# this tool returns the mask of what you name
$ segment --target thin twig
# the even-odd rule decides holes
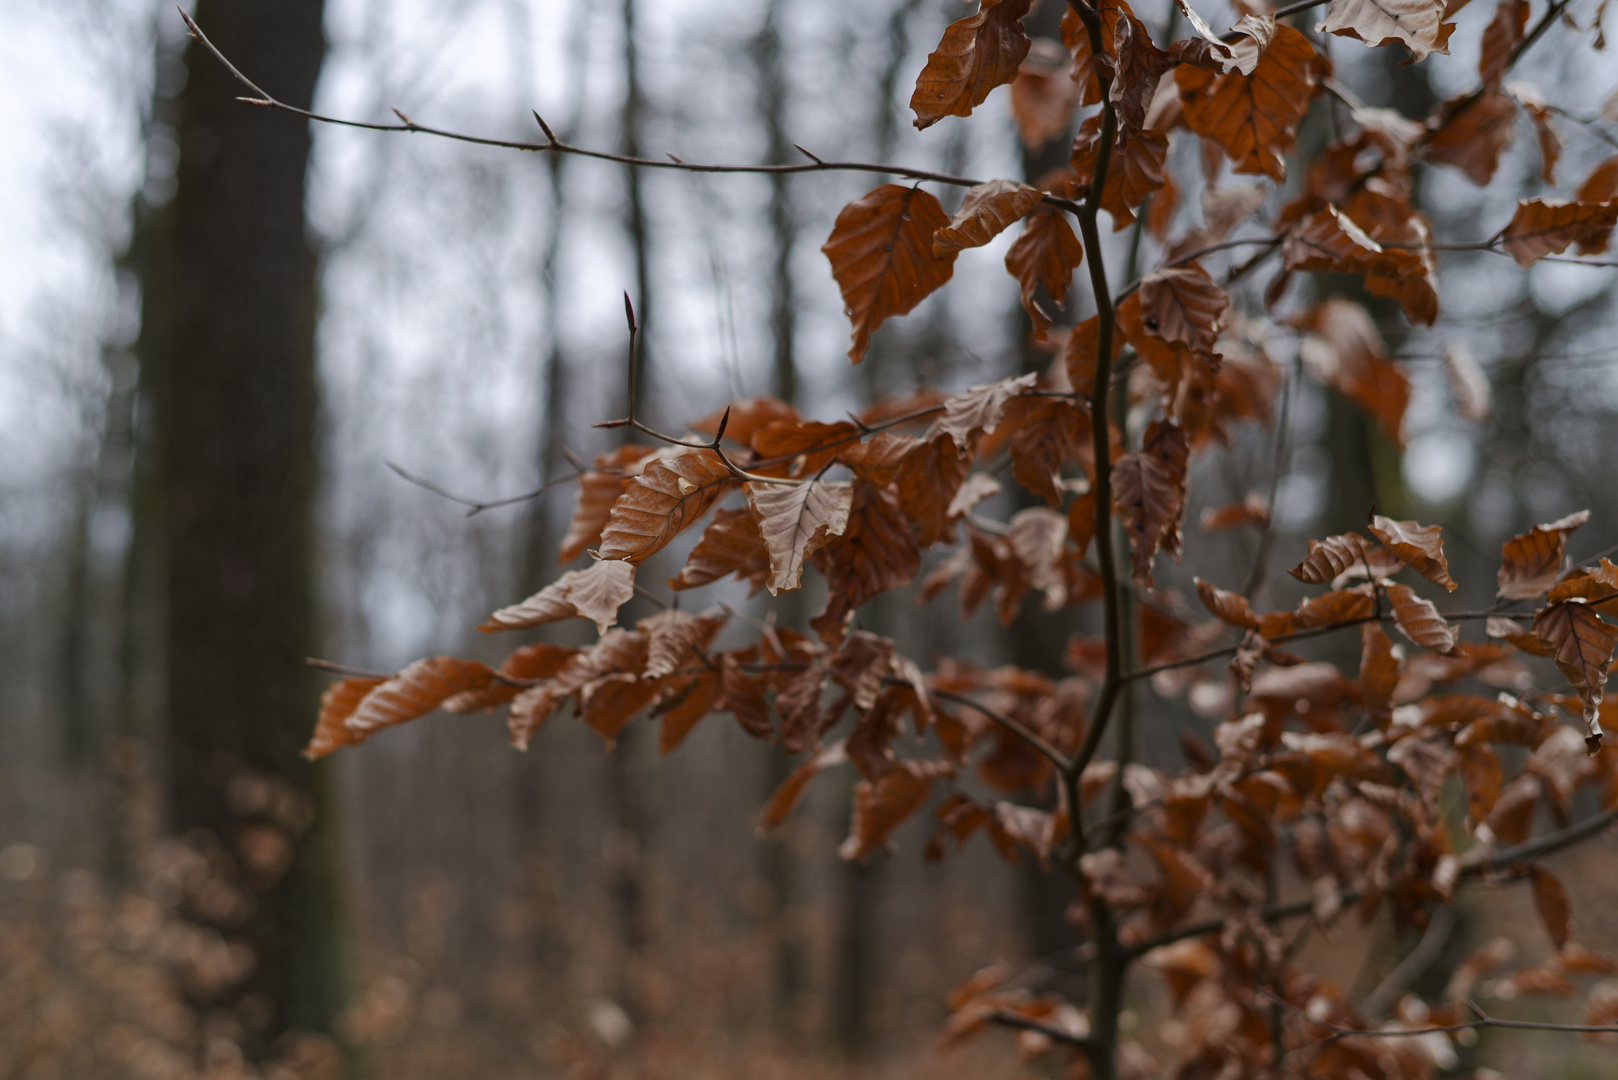
[[[980,713],[1024,741],[1045,757],[1059,770],[1066,770],[1069,764],[1067,756],[1038,734],[1016,720],[969,696],[935,686],[928,689],[929,694],[970,708]]]
[[[1467,1005],[1478,1018],[1454,1024],[1414,1028],[1367,1029],[1352,1028],[1319,1018],[1261,987],[1254,992],[1269,999],[1305,1021],[1332,1033],[1323,1042],[1329,1042],[1348,1037],[1387,1038],[1407,1038],[1438,1034],[1444,1034],[1489,1027],[1520,1030],[1550,1031],[1577,1034],[1618,1034],[1618,1026],[1571,1025],[1548,1022],[1507,1020],[1490,1016],[1474,1001],[1468,1000]]]
[[[448,500],[469,508],[466,517],[471,517],[486,510],[498,508],[531,500],[542,496],[554,488],[577,480],[584,470],[580,469],[574,473],[548,481],[535,489],[520,495],[485,501],[474,500],[453,493],[426,479],[411,473],[393,462],[385,462],[388,468],[408,482]]]

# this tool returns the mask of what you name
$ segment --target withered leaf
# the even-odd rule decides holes
[[[1358,679],[1361,697],[1370,716],[1380,729],[1386,730],[1392,720],[1393,700],[1400,673],[1400,664],[1387,635],[1376,622],[1361,625],[1362,651]]]
[[[781,824],[790,814],[800,800],[810,781],[822,772],[847,761],[844,743],[840,741],[827,747],[798,766],[774,793],[761,814],[757,830],[761,835]]]
[[[1064,353],[1064,363],[1071,387],[1076,394],[1089,395],[1094,392],[1096,371],[1099,354],[1099,317],[1092,316],[1077,324],[1069,334]],[[1115,331],[1112,335],[1110,365],[1117,361],[1124,342],[1123,335]]]
[[[947,434],[923,440],[903,461],[896,483],[900,505],[905,516],[914,523],[922,547],[953,538],[954,532],[950,509],[971,468],[972,458],[958,452],[954,440]]]
[[[664,755],[678,748],[698,723],[718,707],[722,691],[721,672],[713,668],[705,668],[688,680],[676,691],[657,705],[661,720],[659,734],[659,754]]]
[[[1548,935],[1559,951],[1567,945],[1571,929],[1570,906],[1565,888],[1556,876],[1536,863],[1528,868],[1531,881],[1535,906]]]
[[[1424,145],[1425,156],[1432,160],[1459,168],[1476,186],[1488,185],[1497,168],[1500,152],[1514,140],[1516,107],[1510,97],[1495,90],[1489,90],[1479,96],[1464,95],[1445,103],[1439,110],[1439,124]]]
[[[853,488],[847,483],[814,480],[790,485],[750,482],[745,485],[747,497],[755,515],[769,556],[771,573],[767,586],[772,595],[799,588],[803,563],[831,537],[841,534],[847,525]]]
[[[1285,179],[1285,156],[1296,136],[1296,130],[1325,73],[1325,63],[1302,33],[1284,24],[1275,27],[1275,36],[1250,75],[1238,73],[1216,74],[1187,64],[1174,68],[1185,118],[1192,131],[1218,145],[1230,159],[1236,172],[1267,175],[1279,183]]]
[[[1531,631],[1552,650],[1552,659],[1577,693],[1583,705],[1588,738],[1593,751],[1600,743],[1599,711],[1608,674],[1608,667],[1618,643],[1618,629],[1606,624],[1592,607],[1581,600],[1573,599],[1551,604],[1537,614]]]
[[[1403,446],[1402,426],[1411,391],[1409,381],[1401,369],[1387,359],[1379,332],[1364,307],[1342,298],[1332,298],[1310,311],[1301,322],[1309,332],[1300,346],[1306,368],[1316,379],[1344,395],[1376,419],[1386,435],[1398,446]]]
[[[1199,577],[1194,579],[1198,596],[1205,608],[1223,622],[1233,626],[1250,629],[1256,629],[1260,622],[1251,609],[1246,598],[1237,593],[1217,588]]]
[[[643,462],[658,452],[652,447],[626,445],[596,459],[594,468],[583,473],[579,479],[579,494],[571,520],[558,554],[558,561],[563,564],[571,562],[591,546],[598,543],[614,504],[623,493],[630,477],[639,470]]]
[[[726,614],[716,611],[697,616],[672,608],[658,612],[639,621],[636,628],[647,635],[648,654],[643,676],[648,679],[658,679],[670,674],[687,661],[701,663],[701,658],[694,653],[706,649],[726,622]]]
[[[1058,486],[1060,468],[1066,463],[1076,461],[1088,450],[1092,432],[1088,412],[1080,403],[1066,398],[1041,396],[1014,398],[1007,411],[1019,414],[1007,420],[1014,427],[1010,445],[1014,478],[1027,490],[1042,497],[1051,507],[1061,506],[1062,493]]]
[[[1067,520],[1065,516],[1047,507],[1031,507],[1018,512],[1008,522],[1007,539],[1011,549],[1022,566],[1030,586],[1043,595],[1045,609],[1050,612],[1063,606],[1068,598],[1063,559],[1067,537]]]
[[[611,746],[618,736],[640,710],[652,703],[660,690],[656,681],[643,679],[635,673],[615,672],[591,681],[581,688],[579,696],[579,714],[583,722],[603,738]]]
[[[633,595],[634,565],[624,560],[608,559],[597,561],[586,569],[567,572],[558,580],[521,603],[496,610],[479,629],[484,632],[523,629],[575,616],[591,619],[603,635],[616,620],[618,608]]]
[[[1502,245],[1520,267],[1526,268],[1544,256],[1559,254],[1575,243],[1594,249],[1604,249],[1618,219],[1618,201],[1593,203],[1571,202],[1555,199],[1532,199],[1520,201],[1501,238]]]
[[[677,591],[708,584],[732,573],[751,582],[754,591],[761,586],[770,569],[768,551],[753,514],[748,509],[718,509],[678,575],[668,580],[669,587]]]
[[[1122,230],[1135,221],[1135,211],[1149,195],[1163,187],[1165,180],[1164,168],[1169,144],[1167,132],[1143,129],[1120,145],[1115,145],[1110,157],[1100,205],[1112,217],[1114,231]],[[1070,164],[1081,180],[1087,182],[1093,179],[1100,143],[1099,115],[1084,122],[1070,158]]]
[[[748,470],[761,475],[786,477],[795,479],[815,476],[845,449],[855,444],[859,437],[859,429],[851,422],[787,421],[769,424],[755,431],[749,441],[755,457]]]
[[[953,766],[945,761],[897,761],[893,768],[875,781],[863,780],[856,786],[853,819],[849,836],[839,848],[839,855],[846,860],[862,860],[885,846],[893,831],[924,805],[935,779],[954,774]]]
[[[1185,346],[1191,351],[1204,356],[1213,356],[1223,317],[1229,306],[1229,298],[1199,266],[1188,266],[1161,270],[1143,277],[1139,290],[1142,325],[1148,335]]]
[[[1204,532],[1216,532],[1244,526],[1266,527],[1271,519],[1267,502],[1263,495],[1254,492],[1245,497],[1241,502],[1206,508],[1202,511],[1199,521],[1200,526]]]
[[[725,420],[725,440],[744,446],[749,445],[754,433],[775,422],[796,423],[802,420],[793,407],[771,396],[760,396],[737,401],[712,413],[692,425],[692,431],[712,436],[717,434],[721,420]]]
[[[1396,627],[1410,640],[1423,648],[1446,655],[1455,653],[1459,632],[1442,617],[1431,603],[1419,597],[1407,585],[1387,583],[1383,587],[1391,605]]]
[[[1111,477],[1114,500],[1120,519],[1130,536],[1132,576],[1135,581],[1150,587],[1152,562],[1165,534],[1171,527],[1181,510],[1182,491],[1177,487],[1167,467],[1157,457],[1144,453],[1129,453],[1119,457],[1112,467]]]
[[[1064,302],[1074,269],[1081,265],[1084,254],[1081,243],[1062,213],[1053,207],[1030,213],[1022,233],[1007,252],[1005,259],[1006,270],[1019,282],[1021,301],[1033,324],[1036,337],[1043,338],[1051,323],[1049,315],[1042,310],[1037,301],[1037,291],[1041,286],[1059,306]]]
[[[1374,597],[1361,590],[1357,589],[1338,590],[1316,597],[1306,598],[1292,614],[1290,622],[1293,629],[1311,629],[1349,624],[1373,617],[1375,610]]]
[[[694,524],[733,483],[730,472],[716,453],[703,450],[652,461],[639,476],[633,477],[613,506],[596,553],[601,560],[622,560],[636,566],[668,544],[682,530]]]
[[[1431,52],[1448,53],[1447,41],[1454,24],[1443,24],[1445,0],[1332,0],[1328,8],[1326,21],[1318,28],[1336,35],[1357,39],[1372,47],[1404,44],[1411,52],[1405,64],[1420,62]]]
[[[968,190],[959,209],[946,227],[938,230],[933,237],[934,255],[945,257],[964,249],[986,245],[996,236],[1027,215],[1044,200],[1044,193],[1037,188],[1019,182],[1001,179],[974,186]]]
[[[1618,197],[1618,157],[1613,157],[1597,166],[1575,192],[1574,201],[1581,203],[1593,203],[1608,202]],[[1599,233],[1582,239],[1578,242],[1578,253],[1584,255],[1601,254],[1607,251],[1611,233]]]
[[[1554,522],[1537,525],[1527,533],[1517,535],[1505,542],[1502,548],[1502,564],[1497,576],[1498,587],[1497,596],[1504,599],[1532,599],[1546,592],[1555,582],[1562,569],[1567,536],[1588,520],[1590,511],[1582,510]]]
[[[950,24],[917,80],[909,108],[916,113],[915,126],[922,130],[949,115],[966,116],[985,100],[992,89],[1014,80],[1031,44],[1020,20],[1028,11],[1032,0],[981,0],[977,13]]]
[[[578,647],[539,642],[515,650],[502,661],[499,672],[515,681],[548,678],[554,675],[582,650]],[[440,708],[446,712],[461,713],[492,709],[514,699],[523,687],[517,683],[497,680],[478,688],[453,695],[442,702]]]
[[[445,656],[419,659],[394,676],[371,689],[342,723],[351,732],[364,737],[382,728],[409,721],[436,710],[442,702],[455,695],[484,686],[495,678],[495,672],[487,664]]]
[[[898,499],[889,491],[856,481],[847,527],[814,556],[816,564],[828,581],[826,608],[810,622],[824,642],[835,643],[843,639],[846,617],[875,594],[910,583],[920,568],[920,553],[913,526],[901,509]]]
[[[388,680],[381,677],[349,677],[330,685],[322,692],[321,705],[316,727],[307,746],[302,751],[303,756],[311,761],[321,758],[344,746],[356,745],[364,740],[367,734],[350,730],[344,723],[369,693]]]
[[[1443,552],[1440,526],[1420,526],[1411,521],[1397,521],[1376,514],[1369,527],[1369,531],[1405,564],[1428,580],[1452,592],[1459,586],[1448,575],[1448,564]]]
[[[828,676],[825,664],[817,659],[805,670],[788,676],[776,698],[775,705],[779,720],[779,731],[783,745],[789,753],[798,753],[810,745],[819,734],[821,729],[823,698]]]
[[[880,488],[897,481],[904,459],[921,444],[917,437],[887,432],[879,432],[864,441],[843,447],[838,453],[838,460],[849,467],[856,476]]]
[[[1492,412],[1493,388],[1487,374],[1467,349],[1457,342],[1450,342],[1444,347],[1442,355],[1446,379],[1459,414],[1472,423],[1484,423]]]
[[[935,233],[950,223],[937,199],[921,188],[887,184],[849,204],[839,213],[831,235],[822,249],[830,261],[853,331],[850,359],[855,364],[863,358],[872,335],[887,318],[907,313],[951,278],[956,255],[934,256],[932,242]]]
[[[1483,34],[1478,65],[1479,79],[1485,87],[1497,86],[1507,70],[1512,52],[1522,38],[1530,12],[1529,0],[1501,0],[1494,17]]]
[[[1070,132],[1073,113],[1079,99],[1079,88],[1068,76],[1072,57],[1054,41],[1042,38],[1033,40],[1028,57],[1023,62],[1011,87],[1012,115],[1022,142],[1031,148],[1038,149]]]
[[[929,438],[942,434],[950,437],[958,449],[970,448],[978,435],[995,432],[1009,401],[1014,397],[1035,388],[1038,374],[1031,373],[988,384],[974,386],[945,400],[943,415],[936,420],[929,432]]]

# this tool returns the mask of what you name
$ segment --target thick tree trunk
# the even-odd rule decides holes
[[[242,88],[195,42],[187,50],[188,81],[180,99],[178,184],[154,266],[143,373],[156,392],[165,603],[167,806],[170,825],[214,854],[210,865],[227,901],[191,904],[193,916],[252,946],[252,973],[218,995],[235,1003],[260,1052],[287,1028],[328,1029],[341,1001],[333,834],[322,779],[299,755],[314,716],[314,686],[303,660],[314,644],[312,551],[316,399],[314,351],[316,258],[305,233],[305,177],[310,148],[308,124],[234,101]],[[195,17],[218,46],[271,92],[292,104],[308,106],[324,54],[321,0],[225,3],[199,0]]]

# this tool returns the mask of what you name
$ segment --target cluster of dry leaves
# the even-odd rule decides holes
[[[1206,621],[1152,583],[1157,554],[1182,552],[1189,462],[1244,422],[1268,423],[1281,379],[1270,350],[1286,341],[1313,377],[1358,404],[1397,443],[1411,389],[1364,306],[1346,299],[1287,305],[1297,274],[1349,275],[1423,325],[1438,318],[1437,253],[1412,191],[1415,163],[1443,164],[1488,183],[1520,109],[1535,123],[1549,185],[1560,151],[1550,109],[1502,79],[1562,8],[1528,29],[1528,0],[1504,0],[1484,34],[1477,86],[1419,121],[1354,104],[1307,33],[1255,10],[1222,34],[1177,0],[1192,33],[1161,48],[1124,0],[1072,1],[1056,45],[1033,46],[1022,25],[1032,0],[981,0],[978,12],[951,25],[915,84],[916,127],[967,114],[1005,83],[1025,143],[1066,135],[1083,109],[1069,166],[1032,184],[1000,179],[971,188],[952,217],[923,186],[883,185],[843,208],[824,247],[851,321],[855,363],[883,324],[948,283],[956,257],[1023,222],[1005,260],[1035,328],[1059,353],[1048,372],[877,405],[846,421],[810,421],[772,398],[735,402],[678,437],[626,444],[584,468],[562,559],[591,558],[527,600],[492,613],[483,631],[513,631],[580,616],[601,631],[588,648],[539,643],[515,649],[498,667],[440,655],[390,676],[348,677],[328,689],[308,754],[317,757],[429,712],[508,708],[518,747],[567,705],[609,742],[643,712],[658,719],[665,752],[714,712],[803,759],[763,812],[764,828],[782,822],[818,773],[847,766],[859,772],[847,858],[881,852],[900,823],[931,808],[934,858],[982,833],[1005,855],[1069,866],[1095,979],[1088,1010],[975,981],[957,994],[955,1035],[992,1022],[1016,1025],[1073,1055],[1078,1075],[1423,1077],[1454,1063],[1449,1035],[1378,1039],[1348,1031],[1422,1031],[1466,1020],[1467,979],[1443,1001],[1399,1004],[1394,1016],[1361,1016],[1340,985],[1298,969],[1284,921],[1390,914],[1397,926],[1420,928],[1468,882],[1528,878],[1557,957],[1509,976],[1521,993],[1569,993],[1580,976],[1618,972],[1618,960],[1572,945],[1565,891],[1536,859],[1595,832],[1618,813],[1618,767],[1599,749],[1603,724],[1618,721],[1602,692],[1618,641],[1618,564],[1569,565],[1565,548],[1583,513],[1537,527],[1505,544],[1494,608],[1447,614],[1417,589],[1453,591],[1439,528],[1372,515],[1367,530],[1313,542],[1291,576],[1318,590],[1292,610],[1259,612],[1234,588],[1197,581]],[[1106,633],[1070,641],[1066,676],[942,660],[930,671],[854,621],[863,603],[918,581],[921,603],[955,585],[964,615],[988,600],[1007,623],[1030,601],[1049,611],[1101,602]],[[775,594],[800,588],[807,563],[826,580],[826,605],[804,628],[732,622],[725,608],[694,614],[672,603],[628,628],[614,625],[647,559],[705,520],[700,538],[667,587],[677,595],[732,576]],[[1502,251],[1524,267],[1550,254],[1604,252],[1618,215],[1618,157],[1597,168],[1568,200],[1530,198],[1477,249]],[[1155,690],[1214,703],[1214,746],[1188,739],[1178,775],[1097,754],[1123,684],[1150,676]],[[1332,0],[1319,30],[1423,57],[1446,52],[1458,0]],[[1327,91],[1349,102],[1353,128],[1317,156],[1263,238],[1228,239],[1267,202],[1268,187],[1216,187],[1224,169],[1280,182],[1309,102]],[[1122,995],[1135,962],[1163,976],[1199,1034],[1159,1062],[1118,1032]],[[1100,211],[1120,230],[1136,222],[1164,244],[1160,267],[1113,294],[1095,237]],[[1197,138],[1209,176],[1202,227],[1170,236],[1178,191],[1164,164],[1172,138]],[[1358,673],[1286,652],[1287,643],[1339,630],[1360,635]],[[1004,469],[1042,504],[995,522],[976,512]],[[1087,263],[1097,315],[1060,329],[1042,305],[1065,301],[1074,272]],[[1281,267],[1252,311],[1237,311],[1227,288],[1272,256]],[[1266,506],[1249,500],[1205,515],[1203,529],[1265,524]],[[1549,657],[1567,687],[1534,693],[1524,657]],[[1479,372],[1451,355],[1462,411],[1476,409]],[[1259,250],[1220,280],[1203,260],[1239,243]],[[1115,375],[1125,381],[1131,424],[1109,405]],[[1140,642],[1124,643],[1115,612],[1130,604]],[[1283,870],[1308,896],[1288,905],[1275,894]],[[1611,1025],[1618,1011],[1601,997],[1586,1023]],[[922,574],[925,552],[949,549]]]

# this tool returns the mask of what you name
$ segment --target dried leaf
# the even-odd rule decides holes
[[[514,650],[501,663],[499,671],[514,680],[550,679],[583,650],[577,647],[540,642]],[[491,709],[510,702],[524,687],[512,682],[493,681],[484,686],[457,694],[444,700],[439,707],[445,712],[464,713]]]
[[[659,734],[659,754],[664,755],[678,748],[698,723],[719,707],[722,690],[721,671],[706,667],[658,703],[657,711],[661,719]]]
[[[752,512],[741,508],[717,510],[677,577],[668,579],[669,587],[677,591],[708,584],[732,573],[749,582],[754,591],[761,587],[770,570],[768,550]]]
[[[634,565],[626,561],[611,559],[598,561],[585,569],[566,573],[557,581],[519,604],[496,610],[479,629],[484,632],[523,629],[575,616],[593,620],[603,635],[616,620],[618,608],[633,595]]]
[[[623,493],[630,477],[640,470],[642,464],[657,453],[656,448],[626,445],[596,459],[594,468],[583,473],[579,478],[579,494],[570,523],[559,550],[558,561],[563,564],[571,562],[592,545],[598,544],[613,505]]]
[[[1492,385],[1487,374],[1467,350],[1460,343],[1452,342],[1445,345],[1442,353],[1446,379],[1459,414],[1470,422],[1480,424],[1488,419],[1492,411]]]
[[[1167,132],[1142,130],[1120,145],[1116,145],[1111,153],[1100,205],[1112,217],[1114,231],[1123,230],[1135,221],[1135,209],[1165,184],[1165,164],[1169,142]],[[1098,114],[1082,126],[1070,159],[1071,166],[1083,182],[1092,181],[1100,145],[1100,119]]]
[[[857,443],[860,429],[850,422],[823,423],[816,421],[788,421],[768,424],[753,433],[749,445],[754,453],[754,458],[748,470],[758,474],[796,479],[815,476],[845,449]]]
[[[1291,616],[1291,625],[1294,630],[1322,628],[1349,624],[1372,618],[1375,613],[1375,599],[1361,587],[1354,589],[1333,591],[1320,596],[1305,599]]]
[[[455,695],[484,686],[495,678],[495,672],[487,664],[445,656],[419,659],[394,676],[371,689],[343,722],[348,731],[363,738],[378,730],[417,718],[438,709],[441,703]]]
[[[1010,444],[1013,476],[1026,490],[1043,497],[1051,507],[1061,506],[1064,494],[1058,485],[1061,466],[1078,460],[1089,450],[1092,431],[1087,410],[1076,401],[1057,397],[1015,397],[1008,407],[1007,423],[1014,429]]]
[[[697,616],[675,609],[666,609],[639,621],[636,628],[647,635],[648,656],[642,675],[647,679],[658,679],[673,673],[688,661],[701,663],[700,651],[707,648],[727,620],[727,615],[717,612]]]
[[[1027,215],[1044,201],[1044,192],[1027,184],[1001,179],[977,185],[968,190],[959,209],[946,227],[938,230],[933,237],[934,255],[946,257],[965,249],[986,245],[996,236]]]
[[[1396,626],[1409,640],[1422,647],[1437,653],[1449,655],[1456,654],[1458,631],[1444,619],[1430,602],[1419,597],[1406,585],[1385,583],[1383,589],[1391,605]]]
[[[1217,532],[1244,526],[1267,527],[1271,518],[1265,497],[1255,492],[1248,495],[1241,502],[1206,508],[1201,513],[1199,523],[1204,532]]]
[[[1296,129],[1315,93],[1327,67],[1304,35],[1288,25],[1276,25],[1275,36],[1250,76],[1237,72],[1219,75],[1187,64],[1174,69],[1186,121],[1193,132],[1221,147],[1238,173],[1267,175],[1279,183],[1285,179],[1285,156],[1296,136]]]
[[[1502,548],[1502,564],[1497,576],[1498,588],[1497,596],[1504,599],[1532,599],[1544,593],[1554,584],[1562,569],[1567,537],[1589,519],[1589,511],[1585,509],[1551,523],[1537,525],[1527,533],[1517,535],[1505,542]]]
[[[1045,611],[1055,611],[1067,602],[1067,589],[1063,563],[1068,530],[1066,516],[1046,507],[1032,507],[1018,512],[1008,522],[1007,541],[1017,560],[1021,562],[1030,587],[1043,594]]]
[[[744,486],[769,555],[771,575],[767,585],[772,596],[799,588],[804,561],[825,544],[827,538],[841,534],[847,525],[852,498],[852,487],[849,483],[814,481],[790,485],[750,482]]]
[[[957,448],[968,448],[972,446],[977,436],[995,431],[1009,402],[1013,397],[1035,388],[1038,374],[1031,373],[989,384],[974,386],[945,400],[943,415],[936,420],[929,432],[929,439],[941,434],[951,437]]]
[[[885,487],[898,479],[904,459],[921,444],[917,437],[885,432],[879,432],[868,439],[843,448],[838,453],[838,460],[849,467],[857,477],[879,487]]]
[[[953,539],[954,533],[950,508],[971,467],[972,459],[958,452],[954,440],[947,434],[924,440],[903,462],[896,482],[900,505],[904,515],[913,522],[918,533],[917,540],[922,548]]]
[[[1229,298],[1200,267],[1190,266],[1162,270],[1143,277],[1139,290],[1142,325],[1148,335],[1179,344],[1200,355],[1213,356],[1223,316],[1229,305]]]
[[[1526,268],[1544,256],[1559,254],[1575,243],[1587,247],[1604,249],[1618,218],[1618,201],[1595,203],[1570,202],[1556,199],[1532,199],[1520,201],[1501,238],[1502,245],[1520,267]]]
[[[1613,157],[1597,166],[1575,193],[1574,201],[1581,203],[1594,203],[1609,202],[1618,197],[1618,157]],[[1578,253],[1584,255],[1602,254],[1608,250],[1610,234],[1600,233],[1579,240]],[[1613,97],[1618,102],[1618,94]]]
[[[1308,554],[1304,560],[1287,571],[1292,577],[1307,584],[1325,584],[1354,568],[1364,564],[1368,553],[1368,543],[1359,533],[1351,532],[1319,541],[1309,540]]]
[[[1487,87],[1497,86],[1508,68],[1512,52],[1522,39],[1530,11],[1528,0],[1501,0],[1494,17],[1483,34],[1478,67],[1480,82]]]
[[[1259,624],[1258,618],[1252,611],[1245,597],[1237,593],[1220,589],[1199,578],[1193,578],[1199,598],[1207,610],[1228,625],[1255,630]]]
[[[1552,659],[1574,689],[1583,703],[1588,742],[1593,752],[1598,747],[1601,736],[1599,713],[1610,662],[1618,642],[1618,629],[1604,623],[1594,609],[1582,601],[1574,599],[1550,604],[1536,615],[1532,628],[1534,635],[1552,650]]]
[[[1059,44],[1049,39],[1040,38],[1033,41],[1029,54],[1020,66],[1011,88],[1012,115],[1022,142],[1031,149],[1038,149],[1070,132],[1073,113],[1079,99],[1079,88],[1068,76],[1072,58]]]
[[[934,256],[932,236],[950,223],[937,199],[921,188],[887,184],[846,206],[838,215],[831,236],[822,248],[830,262],[854,331],[849,356],[854,364],[863,358],[872,335],[887,318],[905,314],[951,278],[955,255]],[[1002,0],[1013,5],[1019,0]]]
[[[1559,951],[1566,946],[1570,935],[1570,908],[1566,891],[1559,879],[1549,871],[1536,864],[1528,868],[1531,881],[1535,906],[1549,937]]]
[[[1432,160],[1459,168],[1476,186],[1488,185],[1497,168],[1500,154],[1514,139],[1516,107],[1511,98],[1493,89],[1479,95],[1464,95],[1445,103],[1438,111],[1440,121],[1434,132],[1424,145],[1425,156]]]
[[[1071,387],[1076,394],[1089,395],[1093,393],[1099,353],[1099,317],[1091,316],[1075,326],[1068,337],[1064,353],[1064,363]],[[1123,335],[1115,331],[1112,336],[1110,364],[1116,362],[1123,346]]]
[[[800,800],[810,781],[822,772],[847,761],[844,742],[838,741],[807,760],[795,769],[774,793],[760,816],[757,832],[762,835],[785,821]]]
[[[1063,214],[1054,208],[1044,208],[1028,216],[1022,233],[1004,257],[1006,269],[1020,284],[1022,305],[1033,323],[1036,338],[1043,339],[1051,323],[1050,318],[1037,303],[1037,290],[1042,287],[1059,306],[1064,302],[1073,272],[1083,261],[1083,247]]]
[[[1336,35],[1357,39],[1374,48],[1403,43],[1411,53],[1404,63],[1409,64],[1421,61],[1431,52],[1448,53],[1447,41],[1454,24],[1443,24],[1445,0],[1333,0],[1328,7],[1326,21],[1317,28]]]
[[[1374,417],[1390,440],[1402,448],[1403,418],[1410,399],[1410,384],[1403,371],[1386,358],[1379,332],[1362,306],[1334,297],[1315,308],[1301,321],[1309,332],[1300,346],[1306,369],[1319,381],[1344,395]]]
[[[725,440],[741,446],[748,446],[755,432],[776,422],[795,423],[802,421],[800,415],[789,405],[771,396],[760,396],[737,401],[714,412],[692,425],[692,431],[712,436],[718,433],[721,420],[725,422]]]
[[[1448,575],[1448,564],[1443,552],[1440,526],[1420,526],[1410,521],[1397,521],[1376,514],[1368,530],[1405,564],[1428,580],[1452,592],[1459,586]]]
[[[986,99],[991,89],[1014,80],[1031,44],[1020,20],[1028,11],[1032,0],[981,0],[978,12],[948,25],[936,51],[931,54],[917,81],[909,107],[916,113],[915,126],[922,130],[949,115],[965,117]]]
[[[1391,722],[1395,693],[1400,673],[1400,664],[1390,640],[1379,624],[1372,622],[1361,625],[1362,651],[1358,679],[1360,693],[1368,713],[1380,729],[1386,730]]]
[[[364,740],[366,734],[349,730],[345,722],[369,693],[388,680],[380,677],[350,677],[329,685],[322,694],[320,711],[315,729],[308,744],[301,753],[309,760],[317,760],[344,746],[356,745]]]
[[[913,528],[892,492],[856,481],[846,529],[815,555],[816,564],[828,581],[826,608],[810,622],[824,642],[835,643],[843,638],[847,616],[877,593],[908,584],[920,569],[920,553]]]
[[[906,760],[897,762],[892,769],[875,781],[863,780],[856,786],[853,817],[850,834],[839,849],[839,855],[846,860],[862,860],[885,846],[893,831],[923,805],[936,778],[952,775],[955,769],[948,763],[939,761],[923,762]]]
[[[639,476],[632,478],[612,509],[596,553],[601,560],[622,560],[636,566],[669,543],[680,531],[694,524],[733,483],[729,470],[714,452],[704,450],[652,461]]]

